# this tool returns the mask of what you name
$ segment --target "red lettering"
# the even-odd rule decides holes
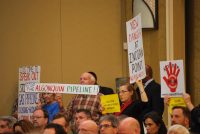
[[[134,19],[131,23],[130,21],[131,30],[133,30],[137,28],[138,26],[138,22]]]
[[[40,86],[38,85],[36,85],[36,91],[40,91]]]

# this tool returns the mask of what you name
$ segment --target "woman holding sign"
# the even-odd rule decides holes
[[[133,97],[135,94],[135,90],[134,86],[128,83],[120,86],[118,94],[119,94],[119,98],[121,103],[121,109],[119,113],[115,113],[116,116],[125,115],[132,117],[136,119],[140,122],[141,126],[141,130],[143,131],[142,122],[141,116],[140,115],[142,111],[145,107],[148,101],[148,99],[146,93],[145,93],[143,85],[141,80],[137,80],[136,83],[139,88],[140,91],[141,101],[135,100],[134,101]]]

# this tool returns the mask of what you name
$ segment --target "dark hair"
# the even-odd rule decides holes
[[[38,110],[41,110],[43,113],[44,118],[47,118],[48,120],[49,116],[48,112],[44,109],[35,109],[33,113]]]
[[[188,108],[181,106],[174,106],[172,109],[172,110],[177,109],[181,109],[183,113],[184,117],[188,118],[190,121],[190,112]]]
[[[110,115],[105,115],[100,118],[99,123],[104,122],[102,121],[107,121],[111,122],[112,126],[112,127],[117,128],[117,127],[119,123],[119,122],[116,116],[109,114]]]
[[[13,128],[13,125],[16,123],[17,119],[12,116],[1,116],[0,119],[1,120],[6,122],[6,124],[9,128]]]
[[[55,134],[67,134],[67,133],[61,125],[53,123],[48,124],[45,128],[46,129],[54,128],[55,132]]]
[[[23,132],[26,133],[31,131],[34,127],[33,125],[30,121],[26,120],[22,120],[18,121],[14,124],[13,129],[16,134],[15,128],[16,126],[20,126]]]
[[[153,122],[158,126],[159,126],[158,134],[167,134],[167,129],[163,121],[161,116],[157,113],[157,112],[154,111],[150,112],[144,115],[144,117],[143,121],[145,125],[145,120],[149,118],[152,119]]]
[[[86,109],[79,109],[75,112],[77,113],[81,113],[82,112],[86,115],[88,119],[92,119],[92,116],[90,111]]]
[[[55,115],[53,119],[53,120],[57,119],[64,118],[64,119],[66,123],[65,122],[65,127],[69,126],[69,117],[68,119],[66,115],[62,113],[59,113]]]

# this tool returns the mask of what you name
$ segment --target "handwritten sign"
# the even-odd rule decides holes
[[[19,120],[24,119],[30,119],[30,116],[31,118],[33,112],[36,108],[36,103],[39,99],[39,94],[37,93],[26,93],[25,90],[25,85],[28,83],[33,83],[40,82],[40,66],[25,66],[20,68],[19,69],[19,79],[18,96],[18,118]]]
[[[183,98],[181,97],[172,97],[170,98],[169,107],[169,113],[172,114],[172,108],[175,106],[181,106],[186,107],[186,105]]]
[[[72,84],[62,84],[46,83],[29,83],[31,84],[26,84],[25,89],[26,92],[38,92],[43,93],[41,92],[50,93],[58,93],[75,94],[82,94],[97,95],[99,92],[99,86],[97,85],[88,85]]]
[[[130,79],[130,83],[134,83],[137,79],[140,80],[144,78],[145,78],[146,74],[145,66],[144,55],[143,44],[142,35],[141,18],[141,14],[140,14],[135,17],[127,22],[126,23],[127,35],[128,53],[129,71]]]
[[[161,95],[162,97],[166,95],[168,95],[174,97],[178,97],[182,96],[182,95],[185,91],[184,74],[183,64],[183,60],[176,60],[172,61],[161,61],[160,64],[161,83]]]
[[[120,112],[120,106],[119,99],[117,94],[113,94],[111,95],[105,95],[101,96],[101,104],[103,108],[102,114],[103,112],[103,114],[108,113]]]

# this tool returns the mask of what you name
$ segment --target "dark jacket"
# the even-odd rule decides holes
[[[105,95],[111,94],[115,94],[114,93],[113,89],[112,89],[108,87],[106,87],[100,86],[100,88],[99,92]]]
[[[146,113],[153,111],[155,111],[161,116],[162,116],[164,109],[164,101],[162,97],[161,99],[161,88],[160,84],[156,83],[154,80],[152,81],[145,87],[145,91],[147,95],[148,99],[148,104],[147,102],[146,110],[145,108],[142,113],[143,117]],[[141,101],[139,90],[140,89],[137,89],[137,93]]]

